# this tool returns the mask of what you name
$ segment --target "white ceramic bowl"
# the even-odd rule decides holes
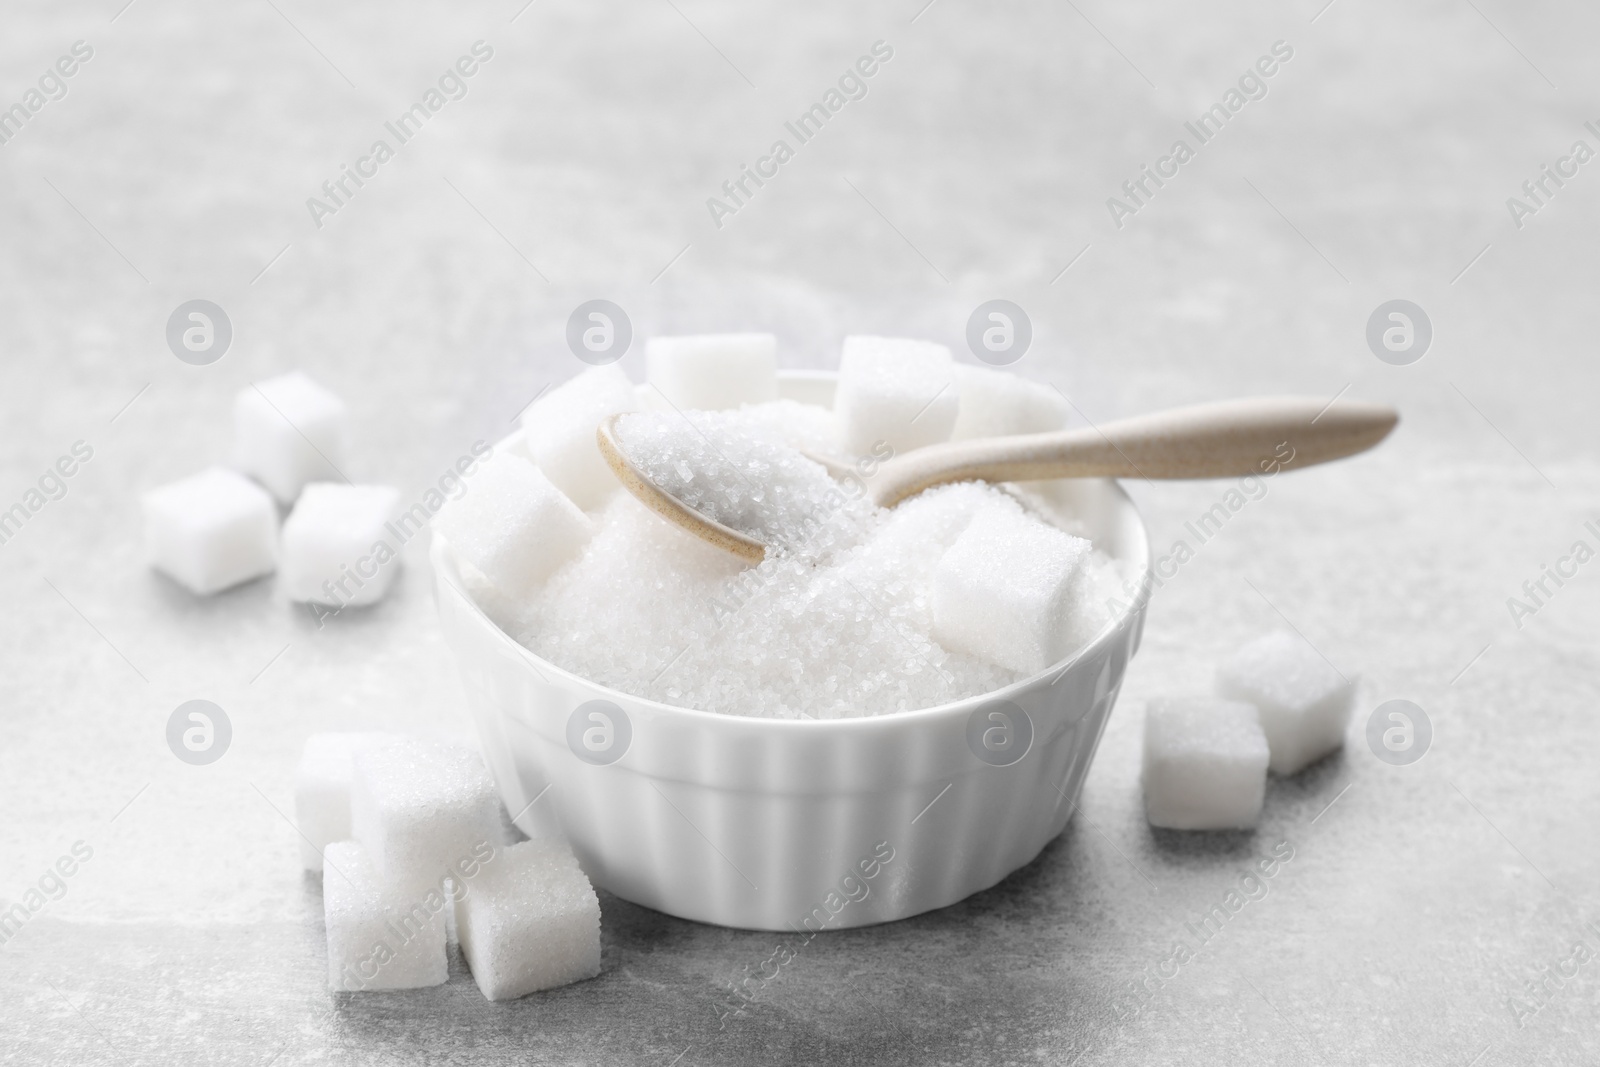
[[[447,544],[435,537],[432,555],[443,632],[461,662],[468,700],[492,771],[517,826],[532,837],[563,830],[592,881],[622,898],[683,918],[732,927],[774,930],[841,928],[891,921],[948,905],[996,883],[1034,858],[1066,826],[1143,627],[1142,600],[1064,663],[989,695],[910,713],[840,720],[779,720],[698,712],[641,699],[583,679],[536,656],[501,631],[468,596]],[[1150,564],[1146,531],[1131,501],[1114,481],[1082,480],[1058,486],[1094,541],[1140,579]],[[782,395],[831,406],[833,374],[786,372]],[[591,745],[623,753],[610,764],[579,758],[568,738],[571,721],[594,729]],[[598,699],[604,720],[575,711]],[[1003,754],[980,758],[986,736]]]

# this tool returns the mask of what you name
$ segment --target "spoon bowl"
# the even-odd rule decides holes
[[[767,546],[760,541],[704,515],[656,483],[630,459],[616,432],[616,424],[624,415],[613,414],[604,419],[597,428],[597,442],[602,456],[627,491],[657,514],[703,540],[752,563],[759,563],[764,559]]]

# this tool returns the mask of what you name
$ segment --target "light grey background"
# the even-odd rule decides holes
[[[1522,1027],[1506,1004],[1600,919],[1595,649],[1600,613],[1591,564],[1519,630],[1505,603],[1599,518],[1594,290],[1600,162],[1591,163],[1518,231],[1504,201],[1582,137],[1596,98],[1597,14],[1577,2],[1107,4],[716,4],[707,0],[420,4],[164,0],[37,3],[0,11],[0,105],[8,105],[79,38],[96,55],[0,154],[0,508],[81,438],[95,457],[0,553],[0,895],[14,900],[79,839],[94,851],[65,894],[0,949],[0,1056],[24,1063],[1073,1063],[1584,1064],[1600,1056],[1600,962],[1591,962]],[[1001,296],[1030,310],[1034,347],[1016,370],[1060,385],[1088,420],[1235,395],[1287,392],[1389,400],[1405,413],[1396,435],[1373,456],[1276,479],[1161,590],[1073,824],[1030,868],[945,912],[815,940],[743,1019],[717,1030],[724,985],[771,954],[773,936],[697,927],[604,896],[604,971],[600,979],[504,1006],[485,1003],[461,968],[445,988],[339,998],[326,992],[319,888],[299,874],[289,775],[303,737],[319,729],[466,727],[458,681],[435,624],[420,544],[389,600],[318,630],[264,581],[200,602],[142,567],[136,493],[226,456],[231,395],[251,381],[299,366],[347,399],[354,423],[352,474],[417,494],[477,438],[494,439],[540,387],[580,369],[561,342],[567,312],[594,296],[621,302],[640,336],[666,330],[776,329],[787,366],[827,366],[844,332],[912,333],[958,344],[972,307]],[[1262,828],[1239,836],[1152,832],[1144,822],[1137,775],[1143,700],[1208,684],[1212,663],[1244,639],[1288,621],[1364,687],[1347,752],[1270,788]],[[715,229],[703,203],[880,38],[895,58],[744,210]],[[1119,231],[1104,202],[1280,38],[1295,55],[1232,124]],[[479,38],[495,57],[338,215],[316,229],[304,204]],[[1259,856],[1286,839],[1296,855],[1258,900],[1130,1019],[1133,985]],[[1409,768],[1380,764],[1360,740],[1368,709],[1403,695],[1433,717],[1434,750]],[[1434,348],[1413,367],[1385,366],[1365,348],[1366,316],[1392,298],[1416,300],[1433,318]],[[171,309],[200,296],[229,310],[234,349],[209,368],[181,365],[163,343]],[[209,768],[180,764],[162,738],[173,707],[213,699],[232,716],[233,750]],[[1163,549],[1224,490],[1222,484],[1130,486]]]

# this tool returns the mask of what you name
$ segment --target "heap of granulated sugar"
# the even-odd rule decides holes
[[[736,413],[671,411],[628,414],[618,420],[614,433],[630,459],[649,480],[706,517],[770,546],[799,545],[828,514],[841,493],[825,469],[790,447],[770,441],[749,430]]]
[[[985,512],[1043,522],[1002,487],[967,482],[929,490],[889,511],[877,508],[842,484],[827,486],[799,474],[797,498],[811,502],[803,539],[753,567],[664,521],[626,493],[615,493],[593,517],[597,530],[578,556],[559,568],[519,615],[513,636],[537,654],[577,674],[630,694],[705,711],[784,718],[866,716],[925,708],[993,691],[1024,677],[1018,672],[936,642],[930,592],[936,566],[976,516]],[[1122,585],[1113,560],[1095,550],[1084,559],[1067,599],[1068,649],[1082,646],[1111,620],[1106,597]],[[726,453],[720,460],[754,456],[778,469],[775,454],[785,451],[777,430],[731,411],[721,419],[698,411],[685,413]],[[736,494],[732,501],[719,501],[721,520],[748,521]],[[692,483],[705,457],[695,453],[681,482]],[[784,463],[798,470],[805,460],[791,451]],[[721,477],[739,485],[726,461]],[[665,447],[653,462],[670,463]]]
[[[816,454],[832,455],[841,453],[837,421],[831,411],[821,406],[787,399],[751,404],[721,413],[731,423],[757,437]]]

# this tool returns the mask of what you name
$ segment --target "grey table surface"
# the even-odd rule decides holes
[[[707,0],[427,4],[78,0],[9,4],[0,15],[0,104],[10,106],[80,39],[94,54],[0,151],[0,506],[10,507],[78,440],[94,455],[0,550],[1,896],[19,901],[77,841],[93,855],[0,950],[0,1058],[21,1063],[1249,1063],[1410,1064],[1595,1063],[1600,1043],[1600,952],[1595,562],[1518,620],[1507,605],[1600,519],[1594,286],[1600,178],[1584,165],[1517,226],[1505,201],[1592,132],[1600,14],[1577,3],[1044,4],[717,4]],[[355,433],[349,474],[419,493],[475,438],[497,436],[540,388],[578,369],[561,338],[568,311],[596,295],[627,307],[638,332],[775,329],[788,367],[828,366],[844,332],[914,333],[961,345],[968,312],[997,295],[1029,310],[1036,340],[1017,370],[1062,387],[1084,421],[1218,397],[1279,392],[1386,399],[1405,413],[1391,442],[1360,460],[1277,478],[1163,584],[1073,822],[1029,867],[943,912],[817,939],[743,1017],[718,1026],[727,987],[771,953],[774,936],[697,926],[603,895],[603,975],[508,1005],[484,1002],[457,958],[449,985],[417,993],[331,996],[324,984],[320,889],[298,871],[290,770],[305,735],[324,728],[467,728],[462,691],[436,622],[420,543],[389,600],[319,628],[264,581],[198,601],[143,567],[136,494],[227,455],[231,396],[252,381],[299,366],[347,398]],[[1261,828],[1243,835],[1154,832],[1144,822],[1137,769],[1144,700],[1206,685],[1216,659],[1253,634],[1288,624],[1362,684],[1349,746],[1301,775],[1271,782]],[[1119,229],[1105,203],[1280,39],[1294,53],[1238,115]],[[319,228],[306,204],[478,39],[494,51],[468,85]],[[705,204],[879,39],[894,58],[720,228]],[[1172,944],[1280,841],[1294,858],[1195,958],[1172,972]],[[225,307],[236,337],[220,363],[192,368],[169,353],[162,332],[173,307],[198,296]],[[174,707],[199,696],[225,707],[236,732],[225,758],[200,769],[175,760],[162,735]],[[1380,763],[1360,733],[1371,708],[1401,696],[1427,710],[1433,747],[1410,767]],[[1382,364],[1363,336],[1372,309],[1397,297],[1425,307],[1436,336],[1420,363]],[[1163,552],[1226,488],[1215,484],[1130,485]]]

